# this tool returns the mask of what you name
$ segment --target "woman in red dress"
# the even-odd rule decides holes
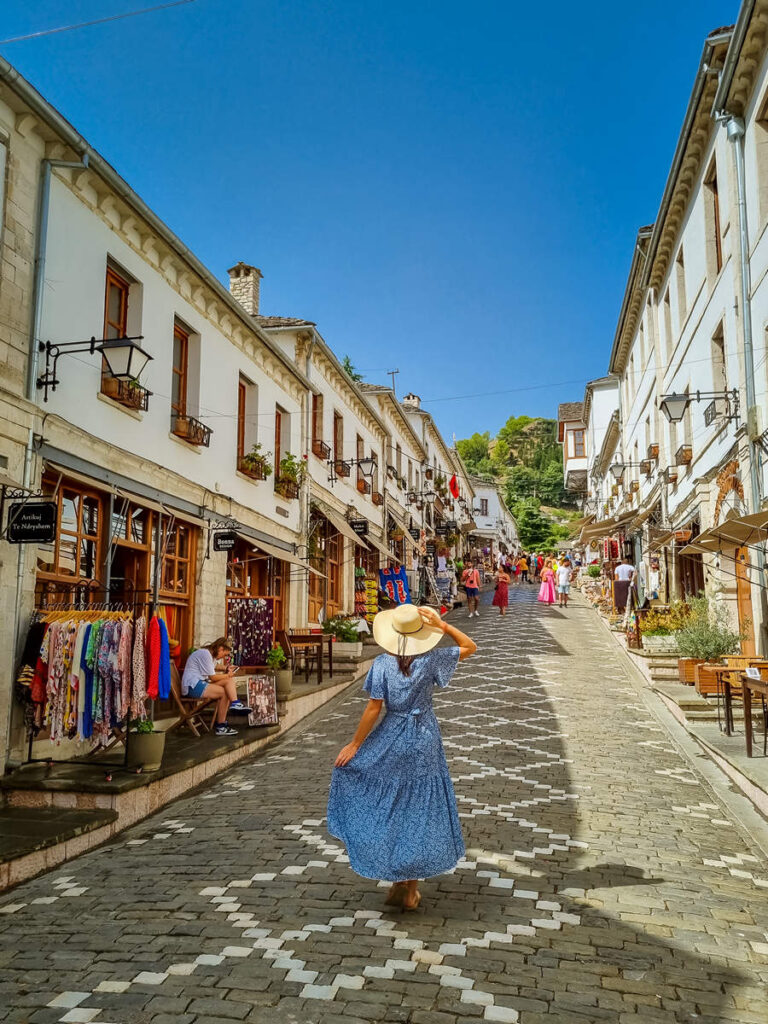
[[[500,566],[496,576],[497,582],[493,599],[492,604],[500,609],[500,614],[504,615],[508,606],[509,596],[508,589],[511,578],[504,567]]]

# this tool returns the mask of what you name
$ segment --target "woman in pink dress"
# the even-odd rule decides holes
[[[554,581],[554,573],[551,559],[547,558],[541,570],[541,585],[537,601],[550,605],[554,604],[556,600],[556,593]]]
[[[508,589],[511,578],[504,566],[500,566],[497,573],[497,582],[493,599],[492,604],[500,609],[500,614],[505,615],[509,600],[509,594]]]

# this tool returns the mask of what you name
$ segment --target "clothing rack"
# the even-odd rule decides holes
[[[105,619],[112,620],[133,620],[133,625],[144,614],[148,621],[154,613],[154,603],[143,595],[151,595],[151,590],[133,591],[134,602],[112,601],[108,596],[110,592],[107,588],[94,587],[91,583],[55,583],[46,593],[71,591],[70,599],[46,603],[34,612],[31,621],[51,623],[59,621],[94,622]],[[57,764],[83,764],[87,759],[105,751],[118,742],[122,742],[124,748],[122,761],[99,760],[98,767],[104,769],[107,781],[111,781],[114,768],[127,770],[131,713],[131,706],[133,699],[133,674],[131,670],[128,708],[122,729],[119,725],[111,727],[111,739],[106,746],[96,744],[83,755],[71,758],[34,757],[32,751],[36,735],[34,727],[29,729],[26,760],[22,764],[44,763],[50,767]],[[84,600],[101,593],[107,598],[102,601]],[[135,632],[132,638],[132,648],[136,641]]]

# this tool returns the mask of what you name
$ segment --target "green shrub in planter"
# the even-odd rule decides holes
[[[131,727],[127,741],[127,767],[145,771],[155,771],[161,767],[166,737],[166,733],[161,731],[155,731],[152,719],[137,720]]]
[[[601,574],[602,569],[600,565],[590,565],[586,567],[586,574],[593,579],[598,578]]]
[[[718,661],[728,655],[738,653],[743,637],[741,633],[734,631],[730,625],[726,608],[721,604],[711,604],[707,598],[700,597],[689,600],[690,610],[684,626],[673,633],[677,643],[677,650],[682,658],[693,658],[708,661]]]
[[[290,693],[292,688],[292,670],[286,667],[287,661],[287,657],[280,643],[275,643],[266,656],[266,664],[274,673],[276,685],[276,691],[278,695],[284,696]]]

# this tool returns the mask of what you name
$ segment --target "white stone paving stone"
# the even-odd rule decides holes
[[[94,992],[103,992],[120,993],[126,991],[130,986],[131,982],[104,980],[94,990]]]
[[[460,998],[462,1002],[477,1005],[494,1005],[494,998],[492,994],[485,992],[472,989],[466,989],[461,992]]]
[[[66,1024],[88,1024],[103,1012],[98,1008],[86,1008],[78,1007],[78,1008],[70,1010],[59,1019]]]
[[[393,979],[395,971],[391,967],[371,965],[367,965],[363,970],[364,976],[372,978],[385,979]]]
[[[172,975],[185,976],[190,975],[194,972],[197,965],[194,963],[183,963],[181,962],[170,965],[167,969],[167,974]]]
[[[485,1009],[483,1019],[501,1024],[513,1024],[519,1020],[519,1015],[517,1011],[513,1009],[505,1007],[493,1005],[488,1005]]]
[[[141,972],[133,978],[131,984],[158,985],[163,983],[167,976],[167,972]]]
[[[314,982],[318,976],[318,972],[310,970],[298,969],[290,970],[285,977],[286,982],[296,982],[310,984]]]
[[[65,991],[47,1003],[47,1007],[58,1007],[70,1009],[78,1006],[90,996],[90,992]]]
[[[215,966],[223,962],[224,958],[223,956],[214,954],[201,954],[196,958],[195,963],[201,965],[208,965]]]
[[[337,988],[341,988],[353,990],[359,990],[363,988],[365,983],[364,977],[357,975],[337,974],[334,979],[334,984]]]
[[[309,984],[304,986],[299,997],[323,1000],[334,1000],[337,989],[333,986],[326,986]]]

